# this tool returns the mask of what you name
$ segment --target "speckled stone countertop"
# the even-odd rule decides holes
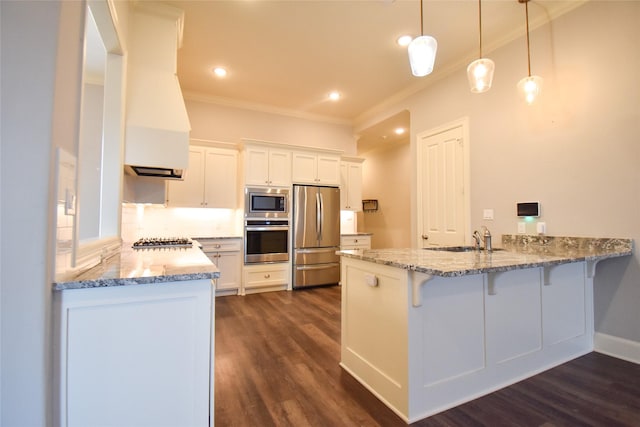
[[[365,232],[357,232],[355,233],[345,233],[340,235],[343,237],[349,237],[366,236],[372,236],[373,233]]]
[[[135,250],[131,247],[131,243],[123,243],[120,251],[100,264],[71,278],[54,282],[53,289],[58,291],[71,289],[94,288],[183,281],[218,278],[220,274],[218,269],[200,249],[196,241],[191,248],[161,249],[145,249]]]
[[[234,236],[227,235],[223,236],[215,236],[199,237],[195,237],[192,239],[197,240],[207,240],[207,239],[211,240],[216,239],[216,240],[229,239],[241,239],[244,237],[242,236]]]
[[[583,261],[598,261],[603,259],[631,255],[633,250],[633,240],[623,239],[513,235],[503,235],[501,248],[492,252],[479,251],[453,252],[442,250],[408,249],[346,250],[337,252],[343,256],[444,277],[450,277],[493,272],[497,272]]]

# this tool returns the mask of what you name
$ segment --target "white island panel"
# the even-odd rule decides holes
[[[60,370],[59,413],[60,425],[71,426],[110,425],[161,426],[208,426],[213,391],[210,387],[213,338],[212,288],[211,279],[200,280],[141,285],[67,290],[54,294],[59,312],[60,356]]]
[[[342,282],[351,284],[342,288],[342,336],[341,365],[389,406],[403,412],[407,411],[408,366],[407,362],[408,342],[407,338],[408,326],[407,312],[409,296],[405,272],[391,267],[361,262],[349,262],[342,269]]]

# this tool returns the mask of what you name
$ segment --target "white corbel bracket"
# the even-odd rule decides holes
[[[415,280],[415,277],[413,278],[412,283],[412,307],[418,307],[422,305],[421,296],[420,292],[421,286],[433,278],[433,275],[424,275],[424,280]]]

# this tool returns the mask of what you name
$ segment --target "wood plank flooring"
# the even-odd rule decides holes
[[[215,423],[216,427],[237,426],[293,426],[297,427],[372,426],[393,427],[407,425],[349,375],[339,368],[340,348],[340,287],[330,287],[288,292],[272,292],[241,297],[233,296],[216,298],[215,401]],[[640,426],[640,365],[595,353],[590,354],[494,393],[412,424],[419,427],[434,426]]]

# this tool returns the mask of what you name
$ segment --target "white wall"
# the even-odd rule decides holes
[[[413,159],[410,155],[410,145],[406,142],[392,147],[385,147],[368,152],[362,156],[367,160],[363,164],[363,199],[377,199],[379,203],[377,212],[362,212],[358,214],[358,230],[373,233],[372,240],[372,248],[394,248],[411,247],[411,235],[409,226],[411,218],[410,206],[411,190],[410,180]]]
[[[192,129],[190,136],[194,139],[200,139],[239,143],[243,138],[313,147],[318,147],[342,150],[349,155],[355,155],[356,146],[351,125],[318,121],[264,112],[242,109],[187,99],[186,105]]]
[[[52,139],[54,132],[54,90],[61,82],[56,82],[58,35],[60,13],[77,15],[77,8],[56,2],[1,2],[1,90],[2,94],[1,217],[2,240],[1,259],[1,340],[2,344],[1,363],[2,418],[0,422],[3,426],[43,426],[48,424],[51,368],[50,335],[51,275],[52,253],[50,249],[49,230],[52,213],[49,200]],[[79,40],[77,28],[69,24],[65,35],[73,35]],[[63,121],[65,116],[58,112],[57,117]],[[68,46],[68,51],[73,51],[73,41]],[[79,52],[70,52],[70,60]],[[67,41],[64,33],[60,39]]]
[[[416,134],[463,117],[469,116],[471,153],[471,230],[487,225],[495,236],[517,232],[516,201],[540,201],[549,235],[560,235],[632,238],[640,242],[640,144],[640,82],[637,71],[640,63],[640,2],[590,2],[531,33],[532,72],[546,79],[542,96],[534,106],[527,106],[517,97],[516,84],[527,72],[525,40],[521,39],[486,55],[496,62],[494,85],[490,92],[478,95],[470,93],[463,69],[394,107],[385,117],[406,108],[410,110],[412,153],[414,159]],[[596,285],[596,331],[640,342],[640,254],[630,258],[604,261],[597,268]],[[412,234],[416,229],[415,200],[415,164],[412,170]],[[483,208],[495,209],[495,221],[482,221]],[[535,232],[535,225],[530,224],[527,232]]]

